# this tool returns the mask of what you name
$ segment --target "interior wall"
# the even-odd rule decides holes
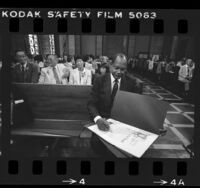
[[[127,44],[128,43],[124,42],[125,38],[124,36],[103,36],[103,55],[110,56],[112,56],[117,53],[123,52],[124,54],[126,51],[126,46]]]
[[[95,48],[96,42],[96,36],[92,35],[82,35],[81,38],[81,55],[86,55],[91,54],[96,55],[96,46]]]
[[[194,37],[168,36],[155,36],[121,35],[108,35],[104,36],[100,35],[75,35],[60,35],[55,37],[56,53],[61,56],[64,54],[75,55],[85,55],[89,54],[96,55],[103,55],[112,56],[117,53],[124,53],[131,57],[136,55],[141,52],[147,53],[160,54],[167,55],[170,57],[175,59],[186,56],[187,57],[194,57]],[[26,50],[29,54],[29,47],[27,37],[27,35],[13,35],[11,39],[11,55],[14,55],[14,52],[18,49]],[[50,52],[49,45],[49,35],[38,35],[39,50],[42,55],[48,54]],[[2,50],[3,44],[1,44],[0,49],[0,56],[2,56],[1,52]],[[1,38],[0,39],[0,43],[2,43]]]

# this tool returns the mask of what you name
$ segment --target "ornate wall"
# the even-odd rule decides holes
[[[52,53],[52,48],[54,48],[55,53],[62,57],[64,53],[65,54],[74,55],[84,55],[88,54],[99,55],[104,55],[111,56],[117,53],[121,52],[126,54],[129,56],[134,56],[141,52],[152,54],[160,54],[167,55],[172,58],[178,59],[184,56],[189,57],[194,57],[194,40],[192,37],[176,36],[145,36],[131,35],[127,36],[121,35],[109,35],[105,36],[97,35],[62,35],[53,36],[53,38],[48,35],[38,35],[39,53],[43,55],[47,54]],[[12,42],[11,55],[14,55],[15,50],[19,48],[25,50],[30,54],[30,45],[28,39],[28,35],[12,35]]]

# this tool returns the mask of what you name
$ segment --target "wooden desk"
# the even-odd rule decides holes
[[[87,103],[90,97],[91,86],[75,86],[53,85],[49,85],[13,83],[12,88],[13,100],[21,99],[25,102],[14,106],[13,118],[14,122],[12,126],[12,134],[14,142],[11,147],[11,152],[13,155],[34,156],[45,156],[68,157],[118,157],[122,158],[127,157],[131,157],[96,137],[91,137],[91,134],[84,130],[84,125],[89,124],[89,116],[87,108]],[[182,144],[179,140],[176,140],[172,132],[168,129],[166,136],[159,138],[146,152],[143,157],[164,158],[186,158],[190,156],[185,150],[181,148]]]
[[[76,157],[85,158],[91,158],[95,157],[102,158],[111,158],[109,157],[118,158],[134,158],[134,157],[125,153],[113,146],[100,139],[94,135],[90,132],[84,133],[88,131],[83,130],[79,136],[75,136],[63,137],[56,135],[49,137],[45,136],[33,136],[35,135],[28,136],[24,136],[14,135],[14,143],[11,148],[12,148],[11,154],[12,152],[15,156],[19,155],[37,157],[35,156],[44,157],[51,157],[78,158]],[[190,156],[188,152],[184,148],[181,143],[173,133],[169,129],[166,135],[157,139],[145,153],[141,158],[189,158]]]

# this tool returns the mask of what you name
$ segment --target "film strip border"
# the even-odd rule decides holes
[[[108,34],[113,34],[118,33],[117,21],[112,19],[106,19],[104,24],[103,24],[105,28],[104,32]],[[129,25],[128,23],[127,33],[133,34],[137,34],[141,32],[142,23],[138,20],[130,20]],[[81,28],[79,28],[79,29],[82,34],[86,34],[93,33],[92,20],[90,19],[82,19],[80,24]],[[42,19],[34,19],[33,22],[32,32],[37,33],[48,32],[48,30],[44,25],[44,20]],[[25,25],[22,24],[24,23],[21,23],[19,18],[11,18],[9,21],[9,31],[14,33],[19,32],[20,32],[20,27]],[[56,25],[57,30],[53,30],[59,33],[64,33],[69,31],[69,27],[68,20],[66,19],[58,19]],[[164,20],[162,19],[155,19],[153,22],[153,27],[152,29],[153,33],[158,34],[162,34],[165,32],[164,28]],[[188,32],[188,20],[184,19],[182,19],[177,21],[177,31],[175,30],[173,31],[178,33],[176,34],[187,34]]]
[[[104,32],[108,34],[112,34],[117,33],[118,35],[117,21],[112,19],[106,19],[104,24],[103,24],[105,28]],[[137,34],[140,33],[142,24],[139,20],[130,20],[129,25],[128,23],[127,33],[133,34]],[[93,33],[92,20],[90,19],[82,19],[81,22],[81,27],[79,30],[81,29],[82,34],[86,34]],[[22,22],[21,24],[19,18],[11,18],[9,21],[9,31],[14,33],[16,32],[20,32],[20,28],[23,24]],[[164,29],[164,20],[162,19],[155,19],[153,22],[153,27],[152,29],[155,34],[163,34],[165,30]],[[33,20],[33,24],[32,31],[35,33],[41,33],[47,31],[48,30],[44,30],[44,20],[42,19],[35,19]],[[64,33],[69,31],[68,20],[66,19],[58,19],[57,22],[56,26],[57,28],[56,32],[60,33]],[[188,20],[184,19],[177,21],[177,34],[187,34],[188,32]],[[173,31],[176,32],[176,30]]]
[[[156,182],[160,182],[160,184],[177,185],[182,181],[187,185],[197,184],[197,180],[194,175],[197,168],[195,165],[195,161],[187,160],[167,159],[163,160],[149,159],[143,159],[140,161],[133,161],[129,159],[123,160],[119,159],[106,161],[103,159],[89,159],[82,161],[78,159],[71,160],[43,159],[29,160],[31,159],[12,159],[3,159],[2,156],[0,162],[1,183],[25,184],[24,183],[30,184],[69,183],[68,178],[74,180],[76,184],[85,178],[85,184],[92,184],[107,185],[105,184],[126,185],[140,184],[147,185],[156,184]],[[16,33],[37,33],[42,34],[51,33],[84,34],[97,34],[97,33],[122,35],[123,34],[138,34],[142,35],[149,34],[172,35],[181,34],[185,35],[198,34],[199,32],[196,22],[200,14],[198,11],[158,10],[158,18],[152,20],[150,19],[139,18],[133,19],[108,19],[110,18],[98,19],[96,17],[77,19],[47,19],[43,18],[27,19],[14,18],[4,19],[0,19],[2,26],[0,30],[3,31],[5,37],[5,32]],[[44,10],[44,14],[48,10]],[[122,10],[127,12],[130,10]],[[140,10],[135,12],[141,12]]]
[[[78,184],[93,185],[135,185],[133,184],[142,185],[185,185],[192,185],[188,183],[188,175],[191,175],[191,165],[184,161],[180,161],[176,160],[163,162],[162,160],[151,163],[149,161],[148,165],[145,160],[140,162],[136,160],[124,160],[118,161],[98,159],[92,160],[93,159],[80,160],[76,160],[72,159],[66,160],[62,159],[58,160],[54,160],[50,159],[44,160],[37,159],[33,160],[28,159],[24,160],[20,159],[21,160],[8,160],[7,163],[2,164],[1,167],[3,169],[4,173],[1,179],[1,184],[8,183],[8,177],[9,179],[9,183],[14,184],[39,184],[73,184],[80,185]],[[168,166],[173,166],[173,169]]]
[[[116,34],[118,35],[126,33],[127,34],[141,34],[145,35],[158,34],[172,35],[183,34],[190,34],[194,33],[198,34],[196,22],[200,13],[198,10],[153,10],[130,10],[120,9],[115,10],[111,9],[104,10],[90,9],[59,9],[56,11],[45,9],[40,9],[40,18],[24,17],[20,19],[19,11],[18,9],[8,9],[5,17],[1,17],[0,20],[6,24],[6,28],[12,33],[36,33],[40,34],[51,33],[56,33],[63,34],[61,33],[74,34],[96,34],[100,33],[109,34]],[[66,11],[68,12],[86,12],[91,13],[90,16],[69,17],[65,17]],[[39,10],[34,8],[31,13],[33,14]],[[47,16],[50,11],[53,16],[49,18]],[[26,17],[28,13],[27,10],[20,10],[26,12]],[[103,15],[104,16],[98,16],[99,12]]]

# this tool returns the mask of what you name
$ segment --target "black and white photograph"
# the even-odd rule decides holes
[[[94,158],[174,158],[192,158],[196,155],[193,150],[194,134],[194,80],[196,60],[194,49],[195,38],[191,36],[137,35],[62,35],[13,34],[11,40],[10,58],[11,72],[11,125],[10,156],[37,157]],[[2,68],[2,39],[0,35],[0,68]]]

